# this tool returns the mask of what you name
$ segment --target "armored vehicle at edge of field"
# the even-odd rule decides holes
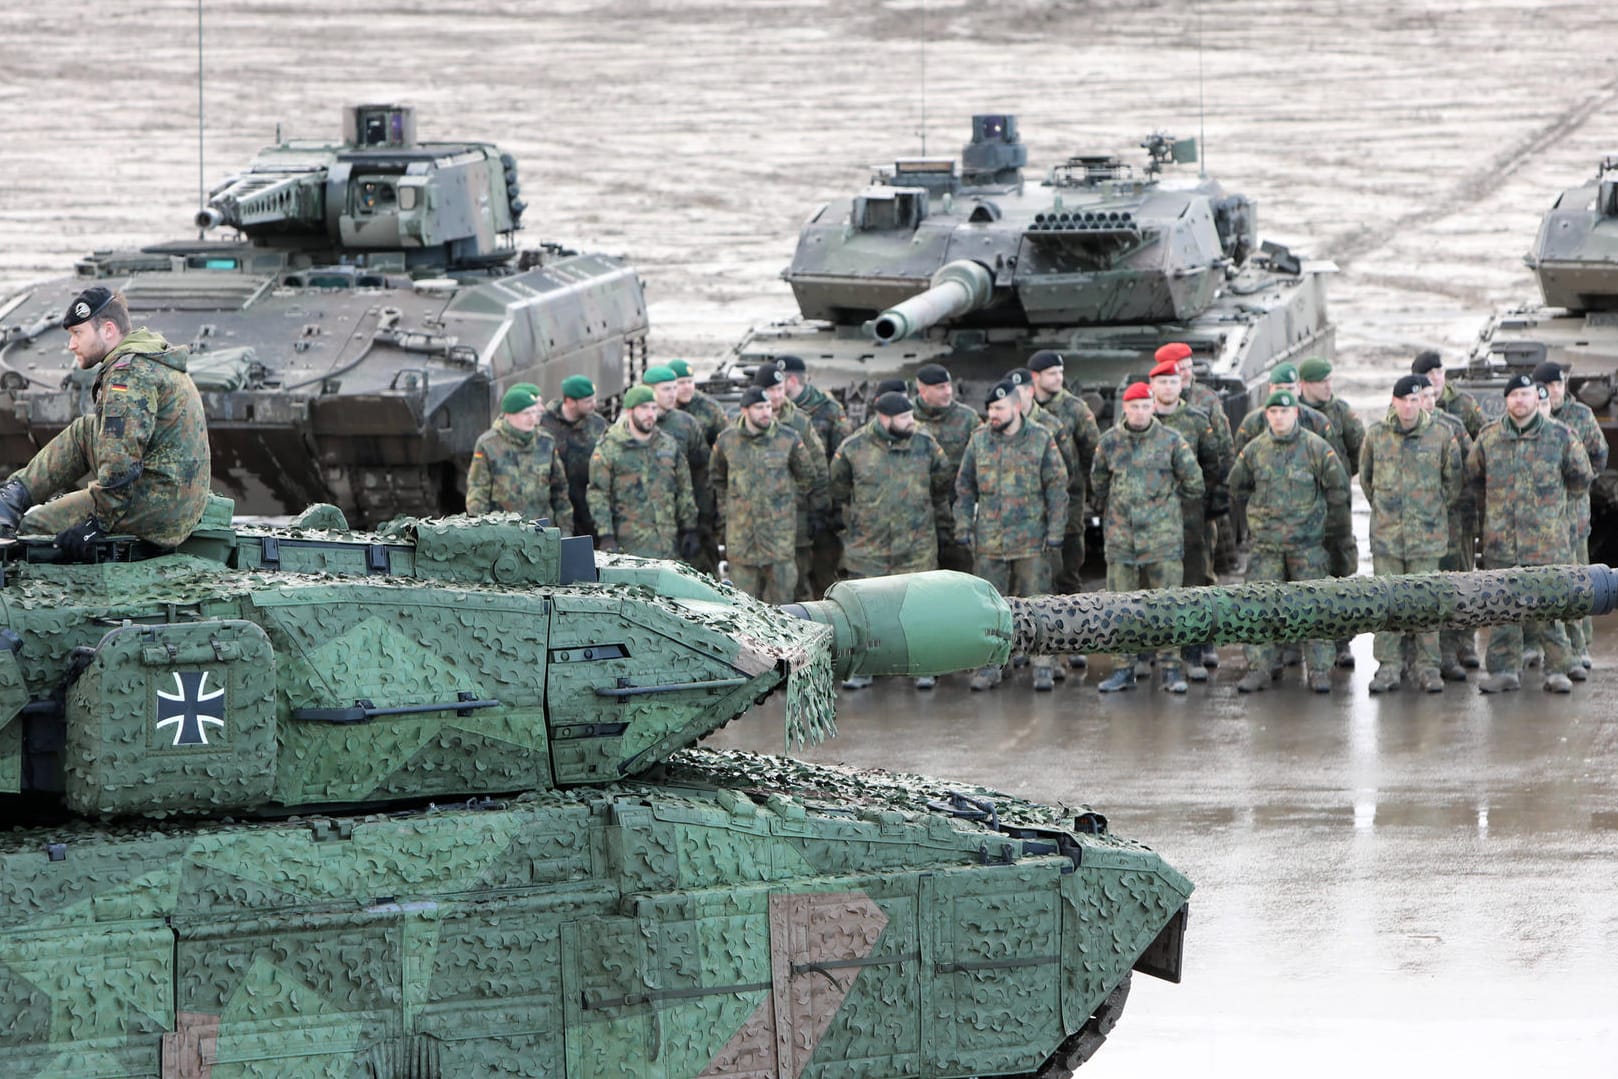
[[[1513,374],[1530,373],[1541,361],[1555,361],[1567,371],[1567,392],[1593,410],[1611,449],[1618,448],[1618,154],[1601,160],[1593,178],[1560,193],[1542,219],[1533,250],[1523,258],[1536,275],[1544,302],[1497,311],[1483,326],[1469,356],[1465,370],[1450,376],[1457,386],[1474,392],[1486,412],[1497,418],[1504,409],[1500,389]],[[1609,452],[1609,464],[1592,488],[1592,555],[1618,558],[1618,466]]]
[[[549,245],[519,251],[516,240],[523,212],[514,159],[489,142],[418,142],[412,107],[362,104],[344,109],[342,141],[281,139],[212,191],[196,219],[200,238],[92,253],[77,264],[75,276],[48,281],[0,302],[0,465],[15,469],[89,406],[93,372],[78,371],[57,327],[72,296],[93,281],[123,290],[133,319],[190,348],[190,368],[206,406],[216,484],[247,514],[288,514],[315,502],[338,503],[355,522],[378,523],[394,515],[456,512],[464,505],[464,480],[475,441],[497,414],[500,395],[515,382],[534,381],[550,399],[568,374],[587,374],[607,397],[627,386],[645,363],[647,320],[642,281],[622,259]],[[235,230],[226,240],[200,239],[208,229]]]
[[[389,1079],[474,1075],[780,1077],[816,1074],[1064,1077],[1091,1055],[1116,1023],[1135,971],[1178,981],[1191,883],[1151,849],[1112,834],[1100,812],[1038,805],[972,786],[694,748],[694,742],[780,691],[789,742],[834,734],[834,685],[849,674],[931,674],[1008,661],[1011,652],[1129,651],[1191,641],[1230,641],[1601,613],[1612,608],[1618,583],[1604,566],[1004,600],[978,578],[948,572],[841,582],[820,602],[772,608],[677,564],[605,554],[516,516],[395,521],[384,534],[352,533],[333,506],[309,511],[287,529],[235,528],[220,498],[179,553],[133,562],[127,538],[97,542],[103,565],[61,565],[48,537],[0,546],[0,1063],[9,1075],[194,1076],[351,1073]]]
[[[1196,161],[1196,142],[1155,134],[1141,144],[1149,153],[1143,176],[1112,154],[1072,156],[1035,185],[1023,179],[1027,155],[1013,115],[977,115],[961,158],[912,158],[876,170],[865,191],[819,206],[804,225],[784,278],[792,287],[800,317],[750,330],[704,387],[717,395],[740,384],[754,364],[790,353],[804,358],[818,387],[841,398],[857,422],[879,380],[912,376],[926,362],[944,363],[958,382],[957,397],[977,407],[989,385],[1040,348],[1063,353],[1069,390],[1082,394],[1105,424],[1115,396],[1130,376],[1149,372],[1156,348],[1173,340],[1191,345],[1198,376],[1219,392],[1234,423],[1245,414],[1250,392],[1278,362],[1334,354],[1334,331],[1327,316],[1325,282],[1334,267],[1258,241],[1255,203],[1203,175],[1181,175],[1170,166]]]

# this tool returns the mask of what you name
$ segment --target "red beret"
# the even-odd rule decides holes
[[[1171,359],[1167,360],[1163,360],[1153,367],[1149,373],[1149,377],[1155,378],[1162,376],[1178,376],[1179,372],[1177,362]]]
[[[1123,393],[1123,400],[1127,401],[1150,398],[1151,394],[1148,384],[1144,382],[1137,382],[1130,385]]]
[[[1192,350],[1189,345],[1182,342],[1172,342],[1159,347],[1154,354],[1154,360],[1160,363],[1176,363],[1191,356]]]

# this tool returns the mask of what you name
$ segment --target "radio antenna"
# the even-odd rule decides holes
[[[1200,2],[1195,5],[1197,32],[1198,83],[1199,105],[1199,127],[1198,148],[1199,176],[1203,178],[1207,177],[1206,158],[1205,111],[1203,65],[1204,50],[1203,39],[1202,8]]]
[[[204,158],[204,98],[203,37],[203,0],[197,0],[197,81],[198,103],[198,209],[206,205],[206,192]],[[205,230],[199,227],[199,240],[205,236]]]
[[[927,116],[927,76],[926,61],[928,30],[926,0],[923,0],[921,7],[920,78],[921,85],[920,92],[920,130],[921,154],[924,158],[926,154]]]

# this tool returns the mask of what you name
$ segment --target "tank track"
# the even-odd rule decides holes
[[[1077,1032],[1064,1041],[1055,1054],[1036,1072],[1026,1074],[1015,1079],[1070,1079],[1078,1068],[1092,1057],[1116,1026],[1131,988],[1132,977],[1131,973],[1126,975],[1097,1008],[1095,1012]]]

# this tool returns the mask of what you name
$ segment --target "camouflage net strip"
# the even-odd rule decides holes
[[[1014,652],[1028,654],[1125,653],[1201,643],[1258,643],[1340,638],[1377,630],[1415,631],[1440,627],[1470,628],[1535,620],[1564,620],[1611,611],[1618,596],[1618,574],[1604,566],[1549,566],[1462,573],[1354,577],[1275,583],[1010,599],[1014,622]]]

